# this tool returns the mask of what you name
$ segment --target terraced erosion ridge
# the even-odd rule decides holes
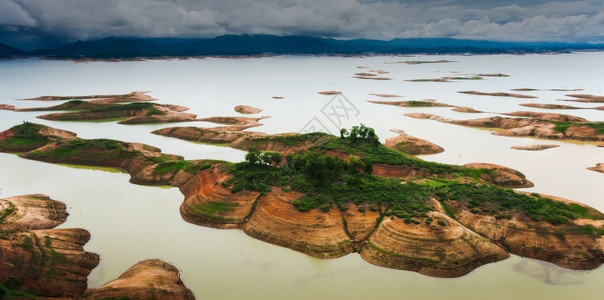
[[[118,168],[130,174],[132,183],[155,185],[170,185],[179,188],[185,198],[179,211],[186,221],[199,225],[220,228],[239,228],[252,237],[321,258],[335,258],[357,252],[365,260],[376,265],[413,271],[432,276],[447,277],[461,276],[482,265],[504,259],[512,253],[552,262],[564,267],[576,269],[591,269],[599,266],[604,258],[604,216],[592,207],[549,196],[514,192],[510,187],[530,186],[530,182],[519,172],[505,167],[487,164],[473,164],[466,167],[427,162],[379,144],[372,129],[357,126],[337,137],[319,133],[279,135],[245,134],[234,139],[240,149],[249,149],[246,161],[235,164],[221,161],[203,160],[186,161],[175,155],[163,154],[159,149],[146,145],[101,139],[84,141],[72,133],[31,123],[25,123],[0,133],[0,152],[17,152],[23,158],[55,163],[64,163]],[[162,130],[162,134],[178,136],[188,132],[198,132],[188,126]],[[272,150],[262,154],[259,150]]]
[[[65,204],[51,199],[47,196],[38,194],[13,197],[0,200],[0,294],[1,299],[3,294],[8,297],[23,297],[32,294],[45,297],[75,297],[83,294],[87,287],[87,276],[99,262],[99,256],[94,253],[87,252],[82,248],[90,240],[90,234],[85,229],[52,229],[66,221],[67,215]],[[22,292],[28,290],[33,292],[28,293]]]
[[[84,229],[52,229],[66,221],[67,216],[66,205],[62,202],[50,199],[47,195],[33,194],[0,199],[0,298],[19,299],[25,298],[68,299],[82,298],[87,299],[116,299],[120,297],[126,297],[134,299],[194,299],[193,295],[180,280],[179,273],[175,267],[159,260],[150,260],[139,263],[123,274],[118,279],[95,290],[87,290],[87,275],[99,264],[99,255],[86,251],[82,248],[90,239],[90,233]]]

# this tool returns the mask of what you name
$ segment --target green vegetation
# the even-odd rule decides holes
[[[246,162],[253,165],[278,165],[282,162],[283,158],[279,152],[267,152],[261,153],[256,148],[251,148],[245,157]]]
[[[395,216],[411,223],[419,223],[418,219],[426,221],[428,211],[432,210],[428,199],[435,198],[440,200],[447,215],[454,218],[454,214],[445,202],[449,200],[464,202],[473,213],[487,212],[495,215],[498,219],[511,217],[514,212],[522,212],[532,220],[548,222],[552,224],[562,224],[578,218],[600,219],[601,215],[596,211],[577,204],[568,204],[541,197],[537,194],[529,195],[520,194],[482,182],[480,178],[486,175],[492,178],[496,175],[492,170],[467,168],[424,161],[379,144],[377,136],[373,130],[361,124],[349,130],[342,130],[340,138],[320,133],[280,136],[271,136],[252,139],[252,143],[278,142],[292,146],[308,145],[307,150],[287,155],[284,160],[279,152],[262,152],[252,149],[246,156],[246,161],[235,164],[221,163],[229,169],[230,179],[223,183],[234,193],[245,190],[267,193],[275,186],[301,193],[302,197],[292,203],[300,212],[317,208],[327,212],[334,206],[341,210],[347,210],[349,204],[356,204],[360,211],[367,209],[380,212],[381,217]],[[102,161],[119,165],[135,157],[140,158],[145,166],[155,165],[154,173],[163,174],[183,170],[188,173],[195,174],[214,165],[214,161],[186,161],[177,157],[163,154],[151,155],[132,149],[125,143],[104,139],[87,140],[71,139],[58,141],[58,147],[50,150],[34,151],[33,155],[55,158],[61,161],[68,157],[72,163],[89,164],[98,164]],[[405,182],[395,178],[386,178],[371,175],[376,164],[399,166],[401,170],[416,171],[418,178],[407,178]],[[23,124],[19,129],[21,135],[37,137],[36,124]],[[222,210],[217,207],[197,207],[196,210],[210,214]]]
[[[11,129],[14,133],[14,136],[4,139],[0,144],[0,150],[10,152],[17,152],[28,151],[42,146],[48,142],[48,137],[44,136],[38,132],[46,126],[32,123],[25,121],[23,124],[12,127]]]
[[[8,277],[5,281],[0,283],[0,299],[31,299],[35,298],[35,294],[31,291],[18,291],[19,287],[23,284],[23,278],[13,277]]]
[[[588,127],[594,129],[596,134],[604,134],[604,122],[590,122],[586,123],[578,122],[565,122],[551,121],[555,126],[554,128],[555,130],[566,134],[567,129],[571,127],[571,126],[584,127]]]
[[[198,204],[189,206],[189,209],[195,213],[195,214],[207,216],[214,218],[218,218],[224,220],[236,220],[233,218],[227,218],[220,215],[225,212],[225,211],[238,205],[237,203],[229,203],[215,202],[213,201],[208,203]]]
[[[373,141],[369,141],[361,139],[352,140],[349,138],[338,138],[331,136],[326,136],[313,145],[310,149],[318,152],[324,153],[328,151],[334,151],[358,157],[366,164],[376,164],[399,165],[407,167],[414,170],[422,170],[430,174],[457,174],[461,176],[475,176],[476,170],[455,166],[425,161],[403,153],[380,144],[375,145]]]
[[[117,117],[122,115],[129,116],[130,111],[135,111],[146,110],[148,115],[162,115],[166,113],[157,109],[153,103],[145,102],[134,102],[136,103],[105,105],[105,106],[90,109],[89,111],[93,113],[109,113],[113,116]]]
[[[455,216],[451,210],[445,202],[441,201],[441,206],[442,206],[444,211],[446,215],[453,219],[455,219]]]
[[[220,214],[231,208],[238,206],[238,204],[236,203],[230,203],[216,202],[212,201],[207,203],[196,205],[194,206],[194,210],[197,211],[202,211],[205,213],[203,214],[208,214],[213,216],[216,214]]]
[[[129,156],[130,152],[124,148],[124,146],[121,142],[108,139],[93,139],[89,140],[77,139],[72,139],[68,140],[63,140],[58,142],[56,148],[42,152],[43,151],[35,151],[36,154],[47,157],[61,157],[86,156],[95,157],[99,156],[105,159],[125,158]]]
[[[159,110],[155,104],[147,102],[134,102],[136,103],[120,104],[94,104],[84,105],[76,103],[67,107],[81,109],[81,111],[64,113],[60,113],[53,115],[52,119],[63,120],[118,120],[128,118],[140,114],[144,111],[146,116],[157,115],[164,115],[166,112]]]
[[[371,167],[356,158],[345,161],[313,151],[288,155],[286,165],[279,167],[266,164],[252,163],[248,161],[236,164],[228,171],[234,176],[224,184],[230,187],[232,192],[237,192],[241,190],[254,190],[262,192],[269,192],[272,186],[278,186],[304,193],[305,196],[294,201],[294,206],[301,211],[307,211],[316,207],[326,212],[335,204],[340,210],[347,210],[347,203],[362,204],[368,204],[375,207],[383,207],[387,210],[383,212],[401,217],[423,215],[431,209],[425,204],[427,197],[427,187],[412,183],[401,184],[399,180],[374,176],[364,173]]]
[[[449,77],[446,79],[455,80],[481,80],[484,78],[480,76],[463,76],[461,77]]]
[[[249,149],[254,148],[265,148],[262,146],[271,143],[275,143],[281,145],[285,147],[296,147],[301,145],[305,143],[315,143],[326,137],[332,137],[324,133],[318,132],[314,133],[301,134],[289,135],[281,135],[263,136],[259,137],[251,136],[247,138],[245,142]]]
[[[379,144],[375,144],[372,132],[362,125],[350,131],[342,130],[340,138],[324,135],[320,136],[308,151],[287,155],[285,164],[271,163],[268,158],[264,159],[259,152],[254,150],[246,155],[247,161],[233,165],[229,171],[232,176],[224,185],[230,187],[232,192],[244,190],[255,190],[264,193],[269,192],[274,185],[305,194],[292,203],[300,212],[318,208],[325,212],[329,211],[334,205],[341,210],[346,210],[349,204],[355,204],[365,209],[378,210],[382,216],[395,216],[409,223],[419,223],[418,218],[427,218],[426,213],[433,209],[427,201],[433,197],[441,201],[443,208],[448,216],[455,218],[454,214],[444,201],[450,200],[464,202],[473,213],[486,212],[496,214],[496,218],[510,218],[514,212],[521,212],[534,221],[544,221],[553,224],[563,224],[578,218],[601,218],[599,213],[577,204],[567,204],[537,195],[529,195],[519,194],[510,189],[506,189],[483,183],[461,183],[458,179],[479,181],[481,175],[495,176],[492,170],[466,168],[423,161]],[[398,165],[425,172],[424,176],[433,179],[402,182],[398,179],[379,177],[370,175],[375,163]],[[348,156],[347,160],[326,155],[329,150]]]
[[[178,160],[170,160],[172,161],[162,162],[155,166],[153,172],[160,174],[175,172],[182,170],[192,174],[196,174],[203,170],[210,168],[213,165],[209,163],[198,163],[194,161]]]
[[[341,139],[347,140],[353,144],[364,142],[370,142],[375,146],[379,145],[379,138],[376,134],[373,128],[369,128],[362,124],[359,126],[353,126],[349,132],[347,129],[340,129],[340,135]]]
[[[467,207],[476,211],[485,211],[491,213],[501,213],[497,216],[504,217],[508,215],[502,212],[517,211],[523,212],[526,216],[535,221],[544,221],[554,224],[563,224],[575,219],[582,217],[589,217],[587,208],[574,204],[567,204],[547,198],[543,198],[536,194],[529,195],[519,194],[510,189],[505,189],[485,184],[467,184],[451,182],[435,189],[434,196],[443,201],[448,200],[458,201],[466,203]]]
[[[574,228],[570,229],[580,234],[593,235],[599,236],[604,235],[604,226],[597,228],[591,225],[583,225],[585,226],[581,226]]]
[[[4,223],[5,219],[9,216],[13,215],[17,210],[17,209],[13,203],[9,201],[7,201],[7,203],[6,208],[0,211],[0,224]]]

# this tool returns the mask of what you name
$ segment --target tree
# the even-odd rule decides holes
[[[362,141],[371,142],[375,146],[379,145],[379,138],[375,132],[373,128],[368,127],[361,123],[359,126],[353,126],[350,131],[344,129],[344,128],[340,130],[340,137],[343,139],[347,139],[356,144],[359,140]]]
[[[247,154],[246,153],[245,158],[246,162],[252,165],[257,165],[262,163],[261,155],[259,151],[255,148],[251,148]]]
[[[283,159],[282,155],[278,152],[264,152],[260,157],[260,158],[264,164],[268,164],[277,166],[281,163]]]

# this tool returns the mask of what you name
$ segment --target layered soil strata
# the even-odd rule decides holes
[[[485,169],[490,171],[482,174],[480,176],[484,181],[492,183],[498,186],[514,188],[525,188],[532,187],[535,185],[527,179],[525,175],[518,171],[504,166],[494,164],[482,163],[470,163],[463,166],[465,167],[475,169]]]
[[[112,281],[84,295],[82,299],[157,299],[180,300],[191,300],[195,299],[194,295],[182,282],[178,269],[172,265],[157,259],[149,259],[136,264],[120,275],[118,279]]]
[[[453,111],[465,113],[480,113],[483,111],[479,111],[473,108],[467,107],[456,107],[452,109]]]
[[[244,114],[255,114],[259,113],[263,111],[262,109],[249,106],[245,105],[237,105],[239,106],[235,106],[234,110],[239,113]]]
[[[363,259],[374,264],[392,268],[410,270],[431,276],[446,277],[456,277],[464,275],[484,264],[494,262],[508,258],[509,254],[502,248],[494,244],[489,240],[473,232],[447,216],[438,212],[430,212],[429,217],[435,220],[428,224],[420,224],[406,223],[403,219],[394,218],[384,220],[376,231],[367,241],[368,246],[364,247],[361,252]]]
[[[405,132],[401,130],[391,129],[391,131],[399,134],[398,136],[386,139],[385,144],[387,146],[408,154],[413,155],[424,155],[440,153],[445,150],[441,147],[428,141],[406,134]]]
[[[84,293],[87,287],[87,277],[91,270],[98,265],[100,257],[96,254],[87,252],[82,248],[90,240],[90,235],[85,229],[51,229],[65,222],[67,215],[65,203],[50,199],[48,196],[36,194],[0,199],[0,230],[2,234],[0,241],[0,284],[3,288],[7,288],[22,292],[32,293],[39,297],[60,298],[65,297],[74,298]]]
[[[556,114],[542,113],[522,112],[518,115],[525,115],[533,117],[514,118],[498,116],[494,117],[465,120],[455,120],[431,114],[421,113],[406,113],[405,116],[421,119],[427,119],[447,123],[473,127],[486,128],[497,128],[502,130],[494,132],[495,135],[508,136],[523,136],[550,139],[590,141],[604,141],[604,123],[600,122],[590,122],[578,117]]]
[[[573,223],[556,225],[545,222],[537,222],[529,220],[526,216],[518,213],[512,213],[498,218],[480,211],[473,211],[461,202],[446,201],[447,205],[453,212],[458,222],[507,249],[512,253],[536,259],[549,261],[562,267],[574,269],[594,269],[602,263],[602,255],[604,248],[603,238],[595,231],[602,226],[602,222],[596,219],[601,218],[601,214],[590,208],[589,214],[594,213],[593,217],[577,220]],[[565,198],[556,200],[568,202]],[[561,234],[568,231],[570,234]]]
[[[344,139],[318,133],[302,135],[259,136],[238,144],[242,147],[261,146],[285,153],[303,154],[310,149],[325,151],[325,156],[346,157],[349,163],[359,158],[374,162],[373,174],[400,178],[381,179],[360,173],[335,184],[340,189],[349,189],[356,177],[366,189],[381,183],[399,192],[403,187],[405,197],[416,197],[410,202],[380,202],[392,196],[385,190],[371,192],[372,202],[357,198],[339,203],[337,207],[325,206],[303,210],[298,206],[305,197],[323,199],[316,193],[327,187],[315,190],[299,181],[306,177],[289,177],[294,170],[283,166],[247,167],[219,161],[185,161],[178,156],[163,154],[158,149],[145,145],[105,140],[81,140],[67,133],[68,140],[49,134],[55,131],[41,125],[23,124],[0,134],[0,146],[11,136],[21,136],[24,130],[31,139],[45,138],[45,144],[25,153],[21,157],[45,161],[121,168],[132,175],[131,182],[155,185],[171,185],[179,188],[185,197],[181,209],[182,217],[190,223],[220,228],[240,228],[250,236],[321,258],[339,257],[358,251],[367,262],[382,266],[415,271],[432,276],[449,277],[462,276],[478,266],[508,257],[507,251],[553,262],[569,268],[588,269],[601,265],[604,254],[602,239],[604,217],[593,208],[548,196],[522,196],[510,190],[498,188],[491,184],[513,187],[531,185],[522,173],[498,165],[478,164],[461,167],[424,162],[380,145],[368,144],[356,149]],[[515,198],[537,204],[550,211],[561,210],[545,219],[514,202],[504,202]],[[476,225],[466,213],[483,218],[507,229],[505,238],[500,234],[490,234],[496,229]],[[280,184],[282,179],[297,182],[303,186]],[[391,167],[400,174],[379,174]],[[540,242],[527,248],[522,247],[530,240]],[[371,157],[375,150],[389,157]],[[547,242],[555,237],[568,242]],[[549,233],[537,238],[543,227]],[[578,251],[568,255],[571,247],[576,247]],[[537,252],[539,246],[547,250],[542,253]],[[492,202],[494,196],[503,202]]]

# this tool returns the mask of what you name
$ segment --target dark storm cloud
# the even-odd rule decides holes
[[[157,37],[208,37],[225,34],[249,33],[318,35],[348,38],[366,38],[389,39],[399,37],[444,37],[503,40],[604,41],[604,0],[530,1],[441,0],[433,1],[407,0],[336,0],[332,1],[316,0],[258,0],[254,1],[216,0],[195,1],[191,0],[162,1],[158,0],[0,0],[0,39],[10,39],[25,42],[37,39],[58,40],[82,40],[116,36]]]

